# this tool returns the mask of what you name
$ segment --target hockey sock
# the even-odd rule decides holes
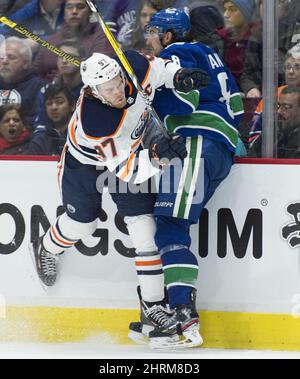
[[[161,260],[154,239],[156,228],[156,224],[152,214],[144,214],[144,215],[125,217],[125,221],[127,225],[128,232],[136,251],[137,256],[135,260],[137,273],[143,300],[147,302],[156,302],[164,300],[164,280]]]
[[[136,271],[138,276],[138,280],[140,285],[141,291],[142,299],[147,302],[158,302],[164,300],[164,277],[162,268],[162,264],[160,256],[157,251],[156,255],[140,256],[140,255],[135,258]]]
[[[190,303],[190,294],[195,287],[196,282],[198,275],[198,263],[196,258],[192,252],[187,247],[178,245],[168,245],[160,251],[162,260],[165,280],[165,282],[168,291],[170,308],[173,309],[179,305]]]
[[[53,254],[58,254],[70,248],[81,239],[89,235],[93,234],[96,228],[97,224],[97,219],[90,223],[82,223],[71,219],[67,214],[64,214],[59,217],[46,233],[43,238],[43,244],[45,249]]]

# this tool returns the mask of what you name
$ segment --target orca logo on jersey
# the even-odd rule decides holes
[[[141,117],[139,121],[138,125],[134,130],[131,135],[131,139],[136,140],[143,134],[145,127],[149,118],[149,116],[148,112],[144,111],[144,112]]]
[[[71,204],[67,204],[67,208],[70,213],[72,213],[72,214],[76,212],[76,208],[72,205]]]
[[[291,218],[291,220],[283,226],[282,225],[281,232],[281,236],[288,244],[291,248],[299,248],[300,246],[300,223],[299,216],[300,206],[300,202],[295,201],[287,206],[286,208],[286,212],[288,213]]]

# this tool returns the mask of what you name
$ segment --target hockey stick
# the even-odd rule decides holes
[[[164,133],[165,137],[170,138],[169,134],[167,132],[156,111],[151,105],[151,101],[148,97],[146,93],[141,86],[138,81],[138,79],[133,69],[119,45],[114,36],[109,28],[106,24],[104,20],[96,6],[91,0],[86,0],[86,2],[92,12],[96,17],[99,23],[110,43],[113,49],[120,60],[122,64],[142,98],[145,102],[149,112],[154,118]]]
[[[79,60],[70,54],[63,52],[62,50],[51,44],[37,35],[29,31],[25,28],[19,25],[13,21],[4,16],[3,16],[1,17],[0,18],[0,22],[11,28],[15,31],[32,40],[38,43],[49,50],[50,51],[58,56],[63,58],[69,62],[70,63],[77,67],[80,67],[80,60]]]

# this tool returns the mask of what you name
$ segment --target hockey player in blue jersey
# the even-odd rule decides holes
[[[188,155],[185,159],[179,176],[169,173],[175,169],[171,165],[162,175],[154,212],[157,223],[155,241],[161,255],[170,306],[174,313],[163,328],[159,327],[150,333],[150,346],[158,348],[172,347],[177,348],[197,346],[203,342],[199,331],[199,318],[196,307],[196,282],[198,274],[198,266],[197,259],[190,249],[191,241],[189,231],[191,224],[197,223],[204,207],[222,181],[227,177],[231,169],[238,140],[238,127],[243,110],[243,105],[241,97],[233,77],[215,51],[204,44],[184,42],[187,38],[190,27],[189,16],[182,10],[170,8],[156,13],[151,19],[146,29],[146,39],[148,46],[152,48],[155,55],[165,59],[171,59],[182,67],[189,68],[199,67],[208,72],[210,79],[209,86],[199,91],[195,91],[193,96],[175,92],[171,89],[163,89],[155,94],[154,106],[170,133],[177,133],[185,138]],[[176,102],[185,101],[194,109],[192,114],[173,115]],[[170,191],[163,191],[163,188],[170,188]]]

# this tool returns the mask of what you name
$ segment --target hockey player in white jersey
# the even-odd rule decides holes
[[[141,148],[148,149],[150,158],[173,160],[174,156],[183,160],[187,154],[182,138],[167,138],[147,112],[147,107],[144,100],[135,88],[131,80],[123,72],[118,61],[102,54],[95,53],[81,64],[81,74],[84,85],[68,129],[68,138],[58,166],[58,177],[65,213],[56,219],[45,235],[32,243],[32,250],[40,280],[47,286],[53,286],[56,282],[58,255],[69,249],[80,240],[94,233],[101,208],[103,186],[96,188],[99,176],[110,171],[117,177],[119,182],[129,182],[132,178]],[[136,263],[139,273],[139,281],[145,316],[150,324],[159,325],[168,316],[163,307],[164,293],[162,264],[154,240],[156,225],[152,214],[156,193],[119,193],[115,191],[111,195],[118,208],[118,212],[125,218],[129,233],[137,254]],[[150,60],[136,52],[129,52],[125,55],[132,66],[141,85],[151,101],[154,96],[156,88],[163,86],[187,92],[206,84],[207,76],[205,72],[198,69],[188,70],[182,69],[171,61],[158,58]],[[143,267],[147,267],[149,275],[143,275]]]

